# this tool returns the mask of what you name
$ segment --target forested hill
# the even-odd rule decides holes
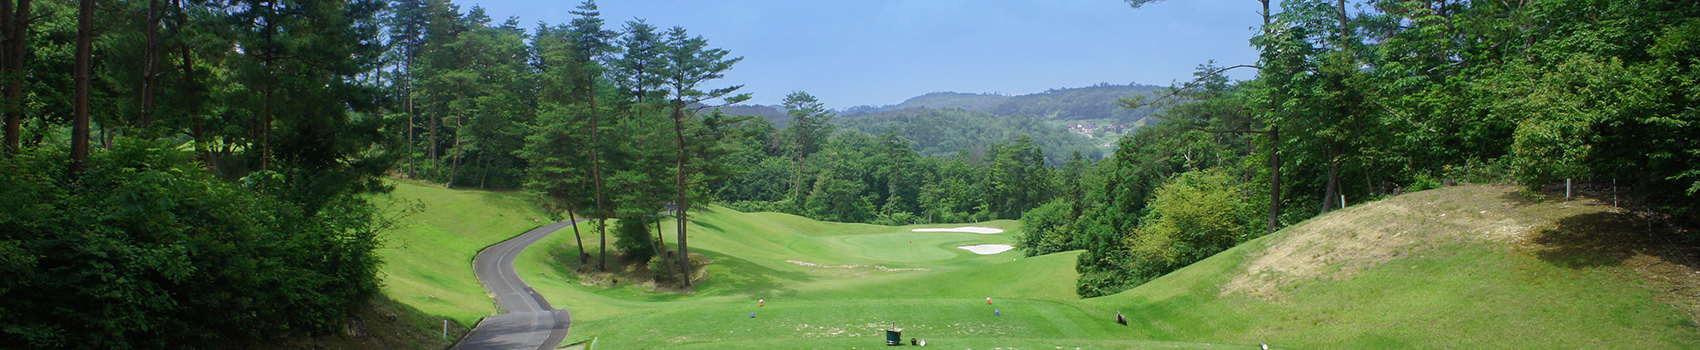
[[[1069,132],[1066,128],[1040,119],[1023,116],[1006,116],[957,108],[945,109],[912,109],[838,120],[842,128],[876,135],[894,131],[903,138],[913,142],[912,147],[924,156],[951,157],[962,151],[983,151],[995,144],[1010,142],[1024,135],[1030,137],[1043,151],[1045,158],[1054,165],[1060,165],[1077,150],[1083,156],[1094,159],[1102,158],[1102,151],[1096,144],[1097,140],[1084,135]]]
[[[973,111],[990,111],[1011,98],[1006,95],[987,93],[934,92],[908,99],[899,104],[880,107],[870,106],[859,106],[846,109],[841,113],[847,117],[911,109],[941,109],[958,108]]]
[[[1116,104],[1119,99],[1139,95],[1150,95],[1162,87],[1136,84],[1118,85],[1103,83],[1087,87],[1054,89],[1039,93],[1015,96],[984,93],[935,92],[911,98],[899,104],[883,106],[857,106],[841,110],[832,122],[844,128],[876,135],[895,130],[904,138],[914,142],[913,147],[923,155],[949,157],[964,151],[975,152],[996,143],[1007,142],[1022,135],[1028,135],[1045,150],[1045,157],[1057,164],[1077,150],[1090,159],[1101,158],[1103,142],[1093,137],[1070,132],[1064,123],[1083,122],[1088,125],[1115,126],[1098,130],[1113,132],[1125,132],[1151,123],[1149,118],[1159,110],[1153,108],[1125,109]],[[782,129],[793,119],[783,106],[749,105],[721,106],[722,111],[730,115],[761,116]],[[1084,132],[1094,132],[1089,126]]]
[[[1119,85],[1102,83],[1092,86],[1073,88],[1051,89],[1040,93],[1012,96],[997,94],[979,94],[952,92],[935,92],[911,98],[899,104],[883,106],[860,106],[848,108],[841,111],[842,116],[848,118],[919,109],[944,109],[957,108],[972,111],[988,112],[999,116],[1027,116],[1060,121],[1093,121],[1104,124],[1134,124],[1157,112],[1155,108],[1123,109],[1117,103],[1118,99],[1138,95],[1150,95],[1163,87],[1137,84]]]
[[[1054,89],[1039,93],[1011,97],[987,111],[997,115],[1041,117],[1048,120],[1073,121],[1096,121],[1102,124],[1136,124],[1156,113],[1156,109],[1149,107],[1134,109],[1121,108],[1117,103],[1118,99],[1138,95],[1151,95],[1157,90],[1163,88],[1158,86],[1130,84],[1126,85],[1101,84],[1078,88]]]
[[[776,126],[782,128],[788,125],[793,117],[788,114],[784,106],[780,105],[766,106],[768,105],[731,105],[727,106],[717,107],[723,112],[728,115],[739,116],[757,116],[762,117],[770,121]]]

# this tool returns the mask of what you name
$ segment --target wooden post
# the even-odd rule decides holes
[[[1567,201],[1571,200],[1572,196],[1572,179],[1568,178],[1566,180],[1566,199]]]

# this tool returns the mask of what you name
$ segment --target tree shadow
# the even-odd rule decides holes
[[[1609,212],[1597,212],[1562,218],[1556,221],[1556,227],[1538,232],[1532,241],[1544,247],[1537,254],[1538,258],[1553,265],[1576,269],[1593,267],[1616,266],[1638,253],[1651,253],[1647,234],[1641,228],[1638,218],[1628,214]]]
[[[731,256],[710,251],[695,251],[715,259],[712,264],[725,268],[726,273],[713,274],[698,286],[698,290],[720,290],[727,294],[744,295],[753,298],[769,298],[796,295],[797,291],[788,286],[795,284],[810,282],[814,279],[805,273],[797,271],[782,271]]]

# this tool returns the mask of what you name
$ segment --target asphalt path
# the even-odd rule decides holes
[[[563,309],[555,309],[520,278],[514,268],[514,262],[520,252],[532,244],[556,231],[574,223],[559,222],[534,229],[516,237],[489,247],[480,252],[473,261],[475,273],[480,281],[495,298],[500,314],[485,318],[464,338],[452,348],[462,350],[479,350],[554,349],[565,337],[571,324],[570,313]]]

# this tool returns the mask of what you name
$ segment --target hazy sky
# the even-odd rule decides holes
[[[1260,19],[1258,2],[1249,0],[1171,0],[1134,9],[1119,0],[602,0],[596,3],[614,31],[626,21],[641,18],[663,29],[677,25],[744,60],[711,87],[742,84],[758,104],[777,104],[789,91],[808,91],[834,110],[861,105],[889,105],[929,92],[1001,93],[1015,95],[1101,83],[1166,85],[1187,78],[1197,65],[1213,59],[1225,65],[1254,63],[1257,53],[1247,43]],[[452,0],[466,9],[481,5],[497,23],[516,15],[529,30],[540,21],[556,24],[571,20],[570,11],[582,0]],[[1252,72],[1237,72],[1235,78],[1248,79]]]

